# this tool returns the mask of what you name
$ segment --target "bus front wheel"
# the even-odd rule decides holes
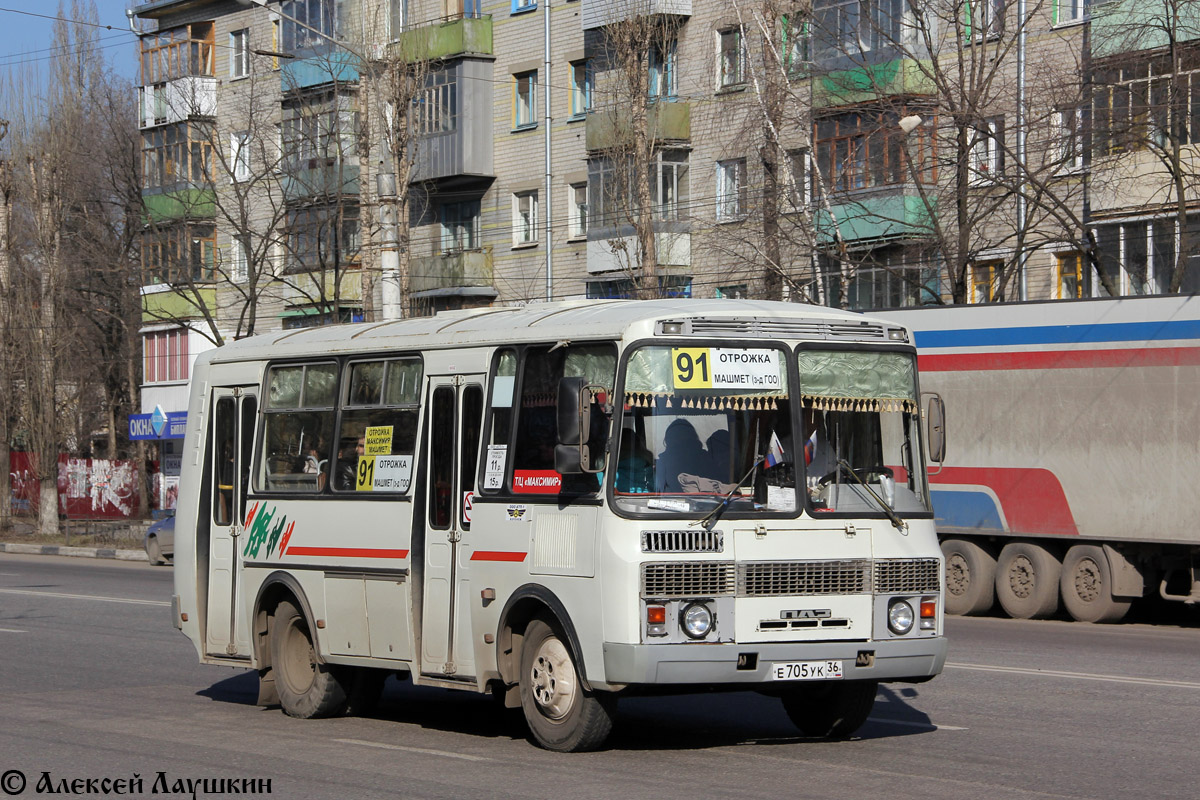
[[[782,700],[784,708],[790,719],[805,736],[835,739],[846,738],[852,735],[865,723],[873,708],[877,691],[877,681],[832,681],[797,688],[783,695]]]
[[[548,750],[563,752],[577,752],[597,749],[602,745],[611,731],[616,701],[611,695],[587,691],[581,683],[578,670],[565,638],[545,620],[536,619],[528,625],[523,638],[519,682],[521,703],[530,732],[537,743]]]
[[[348,698],[346,685],[337,667],[323,663],[318,659],[309,626],[304,614],[289,601],[279,602],[275,611],[271,635],[272,667],[275,673],[275,682],[281,707],[290,716],[301,718],[317,718],[338,715],[345,710]]]

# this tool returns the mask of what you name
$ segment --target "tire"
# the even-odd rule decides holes
[[[1028,542],[1011,542],[1002,549],[999,557],[995,585],[996,596],[1006,613],[1016,619],[1039,619],[1049,617],[1056,613],[1058,606],[1061,563],[1057,557],[1041,545]]]
[[[1060,583],[1061,596],[1065,609],[1075,621],[1105,623],[1118,622],[1124,617],[1132,604],[1128,601],[1116,601],[1112,594],[1112,577],[1107,557],[1101,547],[1089,545],[1075,545],[1069,549],[1063,562]]]
[[[978,615],[987,613],[994,605],[995,595],[996,557],[974,541],[959,539],[947,539],[940,545],[945,558],[945,609],[947,613],[959,615]]]
[[[803,688],[783,694],[782,701],[785,710],[791,720],[805,736],[834,739],[847,738],[856,732],[865,722],[873,709],[878,685],[875,681],[835,681]]]
[[[151,536],[147,538],[145,547],[150,565],[163,565],[167,562],[162,555],[160,546],[156,536]]]
[[[280,704],[284,712],[291,716],[305,719],[327,717],[341,714],[347,709],[348,699],[346,673],[334,665],[320,663],[317,658],[308,622],[303,614],[289,601],[281,601],[275,610],[270,636],[272,663]]]
[[[523,637],[519,683],[522,708],[530,733],[537,744],[548,750],[563,752],[578,752],[599,749],[611,731],[616,702],[612,694],[588,692],[581,684],[578,669],[566,638],[545,620],[535,619],[528,626]]]

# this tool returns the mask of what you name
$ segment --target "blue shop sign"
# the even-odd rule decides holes
[[[181,439],[185,437],[186,430],[187,412],[164,412],[160,407],[156,407],[155,411],[150,414],[129,415],[129,439],[136,440]]]

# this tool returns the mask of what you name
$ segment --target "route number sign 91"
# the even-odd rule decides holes
[[[783,389],[778,360],[779,351],[772,349],[737,349],[700,347],[696,348],[675,348],[671,350],[673,388],[686,390],[707,389],[740,389],[748,391],[767,391]]]

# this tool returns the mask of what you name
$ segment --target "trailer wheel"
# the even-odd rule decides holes
[[[333,716],[344,712],[348,703],[347,684],[342,673],[335,665],[323,664],[317,658],[308,623],[303,613],[287,600],[279,603],[275,611],[271,632],[272,664],[275,675],[275,681],[281,707],[290,716],[306,719]]]
[[[580,682],[578,668],[571,654],[568,642],[547,621],[536,619],[530,623],[523,636],[519,682],[521,703],[529,729],[536,743],[548,750],[567,752],[595,750],[603,744],[611,730],[615,707],[615,698],[610,694],[587,691]]]
[[[806,736],[837,739],[849,737],[863,725],[872,711],[876,696],[878,683],[874,681],[834,681],[791,690],[782,696],[783,706],[790,719]]]
[[[996,558],[992,553],[973,541],[962,539],[947,539],[940,544],[945,560],[946,582],[945,600],[947,613],[959,615],[977,615],[986,613],[994,604],[995,592]]]
[[[1113,598],[1111,570],[1102,548],[1091,545],[1075,545],[1069,549],[1063,563],[1060,587],[1064,606],[1074,620],[1084,622],[1117,622],[1123,618],[1132,604],[1128,601],[1118,601]]]
[[[1000,553],[995,585],[997,598],[1005,611],[1013,618],[1026,619],[1046,618],[1054,614],[1058,608],[1061,563],[1057,557],[1041,545],[1028,542],[1011,542],[1004,547]]]

